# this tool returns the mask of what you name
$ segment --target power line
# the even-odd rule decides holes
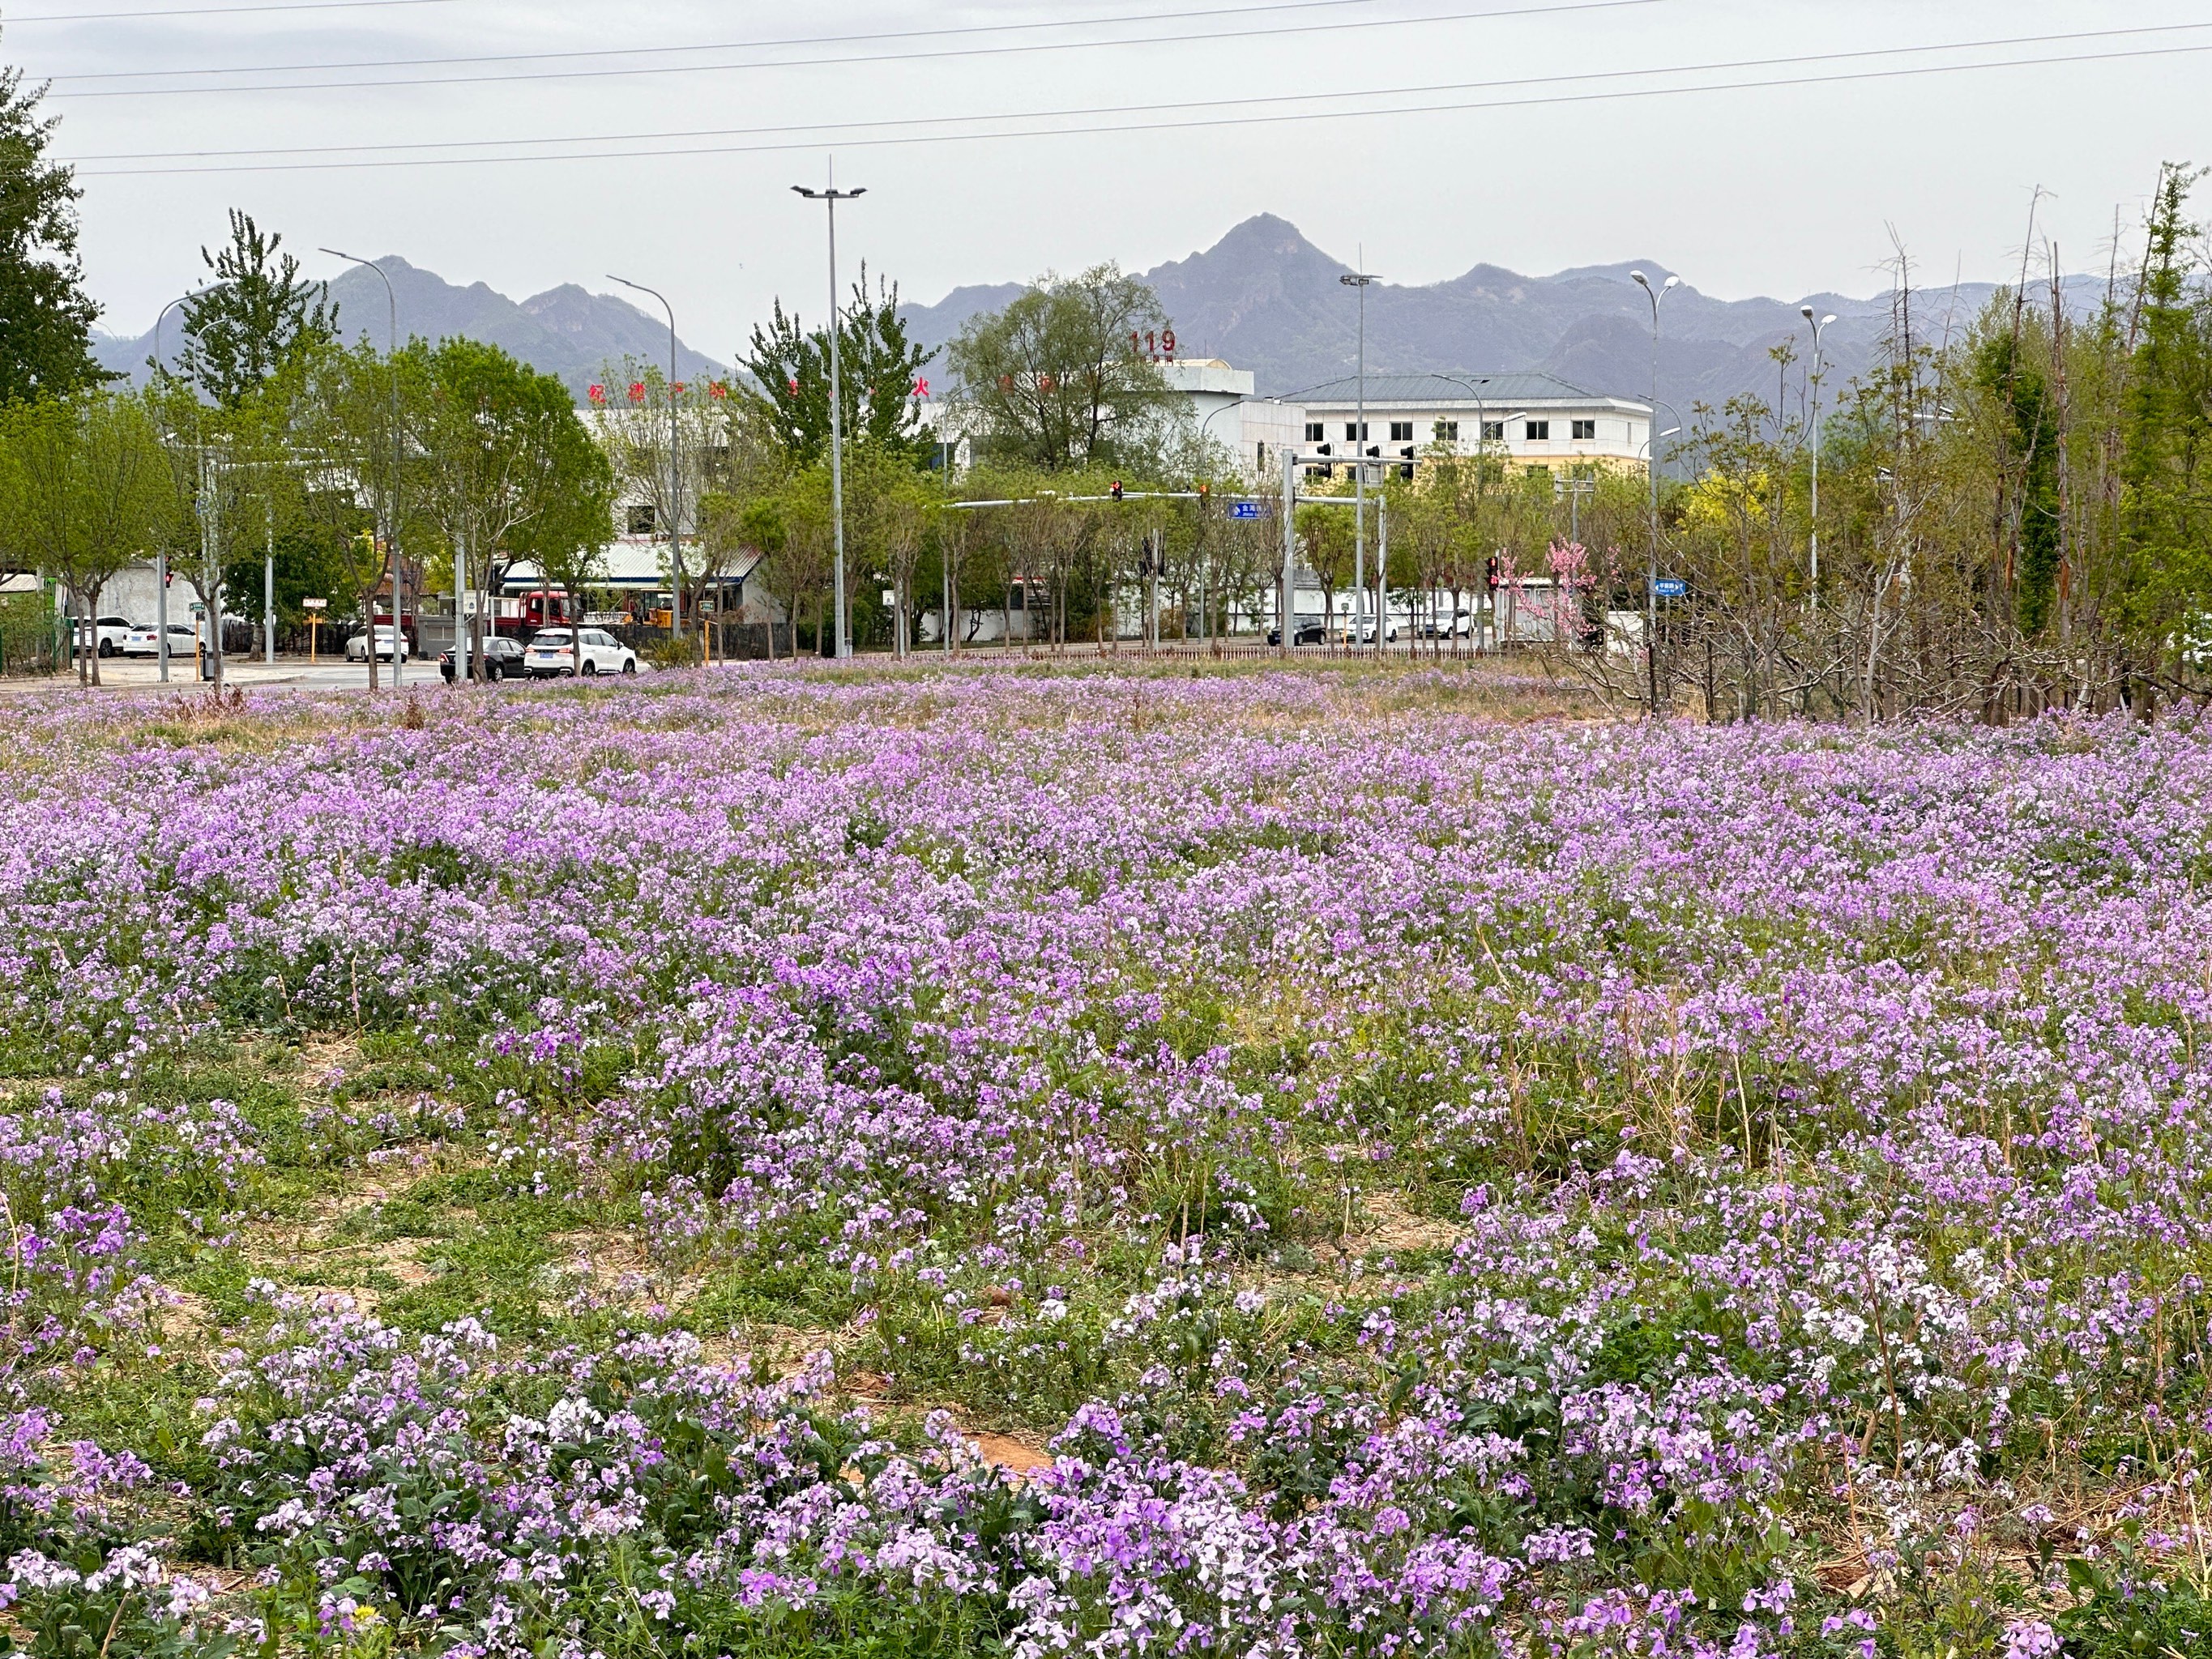
[[[1252,15],[1274,12],[1375,6],[1379,0],[1269,0],[1269,3],[1158,13],[1127,13],[1101,16],[749,40],[629,47],[599,47],[524,52],[372,60],[111,71],[57,75],[50,78],[54,84],[100,81],[170,79],[191,76],[331,72],[351,70],[442,67],[746,51],[1059,30]]]
[[[181,19],[273,13],[305,12],[457,3],[462,0],[276,0],[273,3],[222,7],[204,7],[76,13],[9,14],[5,20],[9,27],[28,23],[72,23],[103,21]]]
[[[749,62],[532,70],[502,75],[397,76],[349,81],[276,82],[251,85],[99,88],[74,92],[58,90],[47,94],[53,100],[166,97],[392,88],[453,87],[533,82],[848,65],[891,61],[905,63],[1139,46],[1182,44],[1223,39],[1260,40],[1415,25],[1622,9],[1667,4],[1670,0],[1570,0],[1569,3],[1492,8],[1413,16],[1362,18],[1334,22],[1292,23],[1273,27],[1197,30],[1093,40],[1020,42],[1003,45],[950,47],[933,51],[866,52]],[[757,50],[750,46],[689,48],[695,51]],[[246,73],[253,71],[204,71],[207,73]]]
[[[120,177],[167,173],[316,170],[758,153],[813,147],[827,141],[860,147],[1186,129],[1546,106],[1922,76],[1972,70],[2108,61],[2212,51],[2212,46],[2155,46],[2106,53],[2064,54],[1965,64],[1940,64],[1699,86],[1630,88],[1528,98],[1343,110],[1279,108],[1283,106],[1590,85],[1669,76],[1707,76],[1942,52],[1984,52],[2091,40],[2212,30],[2212,22],[2058,33],[1563,75],[1297,94],[1000,112],[994,114],[620,134],[169,153],[116,153],[79,157],[73,163],[143,160],[177,161],[339,154],[391,158],[333,161],[277,161],[244,166],[130,168],[84,167],[83,177]],[[553,144],[659,143],[702,138],[789,138],[793,142],[577,151],[555,155],[418,155],[422,150],[515,149]],[[1054,125],[980,132],[891,131],[884,130],[1076,119],[1115,124],[1072,127]],[[1115,120],[1194,110],[1252,112],[1188,121]]]

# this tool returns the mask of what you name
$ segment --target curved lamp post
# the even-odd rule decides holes
[[[667,392],[669,404],[669,465],[668,532],[672,586],[672,635],[679,641],[683,638],[682,592],[683,574],[680,550],[680,483],[677,380],[678,343],[675,317],[672,303],[658,289],[608,273],[609,280],[653,297],[662,304],[669,318],[670,353]],[[581,612],[580,608],[572,625],[580,630]]]
[[[397,322],[396,292],[387,274],[371,260],[325,246],[318,251],[374,270],[386,288],[389,312],[386,358],[391,374],[392,468],[386,495],[386,513],[392,593],[394,649],[392,662],[392,688],[396,693],[402,687],[404,650],[403,595],[404,573],[398,541],[398,525],[400,450],[399,388],[397,360]],[[375,690],[376,678],[374,607],[372,603],[367,655],[371,690]]]

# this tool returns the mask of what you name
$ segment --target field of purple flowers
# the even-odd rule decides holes
[[[1728,1659],[2179,1659],[2212,1651],[2212,1588],[2200,1522],[2212,1139],[2212,735],[2184,724],[1664,730],[1530,718],[1462,673],[808,675],[775,668],[593,692],[255,703],[24,705],[0,754],[0,1191],[9,1234],[0,1491],[7,1641],[40,1655],[883,1656],[1726,1656]]]

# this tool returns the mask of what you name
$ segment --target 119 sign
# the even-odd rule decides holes
[[[1141,334],[1133,331],[1131,334],[1133,351],[1155,362],[1174,362],[1176,344],[1176,336],[1171,329],[1163,331],[1147,331]]]

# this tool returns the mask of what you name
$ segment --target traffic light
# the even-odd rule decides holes
[[[1198,485],[1196,493],[1202,501],[1210,495],[1210,483],[1201,481]]]
[[[1405,462],[1399,470],[1401,481],[1412,482],[1415,476],[1414,459],[1416,452],[1413,446],[1407,445],[1401,452]]]
[[[1124,495],[1124,490],[1122,483],[1117,479],[1111,484],[1111,495],[1113,500],[1117,502],[1122,501]]]
[[[1316,453],[1322,456],[1329,456],[1333,454],[1333,444],[1323,443],[1319,445]]]
[[[1486,583],[1488,590],[1494,592],[1499,586],[1498,561],[1494,555],[1486,560]]]

